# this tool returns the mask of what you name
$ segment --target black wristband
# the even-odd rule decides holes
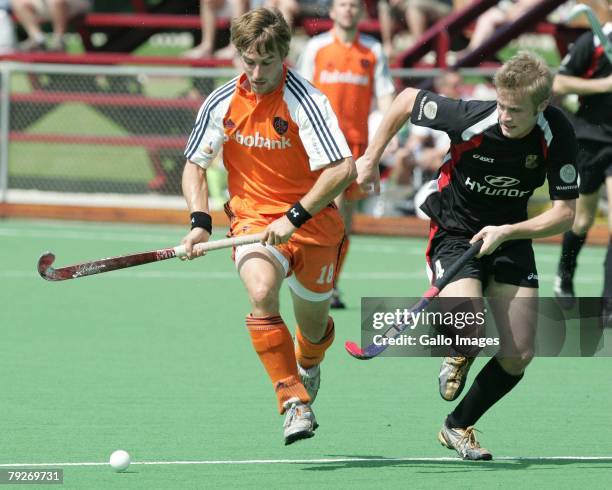
[[[285,213],[290,222],[297,228],[301,226],[312,217],[308,211],[303,207],[299,201],[298,201]]]
[[[212,233],[212,219],[209,213],[199,211],[191,213],[191,229],[198,228],[202,228],[210,234]]]

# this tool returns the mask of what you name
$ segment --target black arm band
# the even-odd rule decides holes
[[[285,213],[290,222],[297,228],[301,226],[312,217],[308,211],[303,207],[299,201],[298,201]]]
[[[198,211],[191,213],[191,229],[198,228],[202,228],[210,234],[212,233],[212,219],[210,215],[205,212]]]

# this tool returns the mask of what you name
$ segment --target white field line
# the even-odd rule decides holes
[[[109,274],[99,275],[107,279],[111,278],[120,279],[228,279],[239,279],[237,272],[215,271],[200,271],[196,272],[188,271],[134,271],[119,271]],[[391,272],[387,273],[369,272],[345,272],[342,277],[351,280],[389,280],[420,279],[427,280],[425,272],[419,273],[411,273]],[[15,271],[0,271],[0,278],[31,278],[40,276],[34,271]]]
[[[46,230],[38,229],[27,230],[22,228],[0,227],[0,236],[26,238],[52,238],[89,241],[130,242],[146,247],[156,247],[149,244],[163,244],[160,246],[176,246],[182,236],[180,232],[176,234],[164,233],[156,234],[149,229],[147,233],[127,232],[123,230],[111,231],[70,231],[63,229],[50,229]],[[351,250],[364,253],[371,252],[378,255],[387,254],[394,254],[419,256],[424,258],[425,248],[421,247],[367,243],[351,243]],[[601,264],[603,260],[603,249],[601,249],[602,258],[590,257],[583,254],[579,259],[579,264]],[[540,254],[536,257],[538,262],[558,263],[558,255]],[[220,236],[221,232],[216,234]]]
[[[134,270],[128,271],[123,270],[97,275],[105,280],[116,280],[139,279],[152,280],[156,279],[207,280],[213,279],[224,280],[238,280],[239,278],[236,272],[218,271],[154,271]],[[394,280],[401,281],[405,280],[422,279],[424,290],[427,285],[427,277],[425,272],[404,273],[400,272],[351,272],[347,271],[342,274],[342,279],[358,281],[383,281]],[[32,271],[16,270],[0,270],[0,279],[30,279],[40,277],[35,270],[35,264],[33,264]],[[574,279],[575,284],[588,284],[599,283],[603,278],[597,275],[578,275]],[[553,280],[553,276],[539,274],[540,284],[543,285]],[[58,264],[59,268],[63,264]]]
[[[181,236],[177,234],[173,236],[156,234],[110,232],[92,232],[70,231],[64,230],[60,231],[46,230],[26,230],[20,229],[0,228],[0,236],[26,238],[48,238],[89,241],[122,242],[128,242],[141,243],[167,241],[169,247],[173,241],[179,243]]]
[[[403,463],[442,462],[461,463],[465,461],[455,457],[415,457],[383,458],[331,458],[309,459],[264,459],[242,460],[211,460],[177,461],[150,461],[132,462],[131,465],[150,465],[154,466],[171,465],[268,465],[291,464],[330,464],[364,462],[391,462]],[[563,456],[525,457],[503,456],[497,457],[493,461],[506,461],[543,463],[564,461],[569,462],[583,462],[612,461],[612,456]],[[73,467],[100,466],[109,466],[109,462],[51,462],[47,463],[0,463],[0,468]]]

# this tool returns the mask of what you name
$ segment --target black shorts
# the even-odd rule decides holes
[[[494,278],[496,282],[524,287],[539,288],[537,269],[531,240],[525,239],[523,240],[513,240],[501,244],[492,254],[470,260],[463,269],[458,272],[452,281],[464,278],[472,278],[479,279],[485,289],[490,278]],[[441,273],[448,269],[470,246],[468,237],[452,234],[439,227],[430,240],[427,255],[428,266],[433,274],[433,281]]]
[[[589,194],[597,192],[608,176],[612,176],[612,145],[601,142],[586,140],[579,140],[577,159],[577,164],[579,176],[579,194]]]

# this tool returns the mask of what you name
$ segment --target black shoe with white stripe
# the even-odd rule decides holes
[[[571,278],[565,278],[558,274],[555,278],[553,288],[553,292],[560,307],[566,310],[571,309],[575,305],[576,299],[574,291],[573,282]]]

